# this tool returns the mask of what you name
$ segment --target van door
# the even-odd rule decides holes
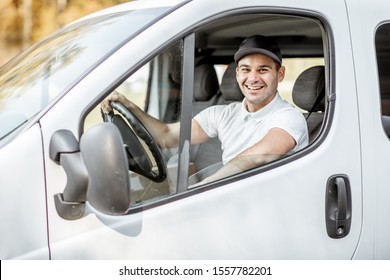
[[[177,63],[181,79],[180,111],[174,106],[168,106],[175,113],[180,113],[179,121],[189,124],[192,111],[187,109],[192,98],[194,58],[194,32],[214,20],[227,16],[250,14],[280,14],[314,20],[319,23],[323,31],[324,53],[326,65],[326,102],[325,120],[319,137],[307,148],[295,154],[272,163],[219,181],[191,188],[183,178],[190,173],[188,149],[189,127],[181,126],[181,146],[170,155],[178,157],[173,169],[172,182],[161,196],[151,183],[138,178],[132,181],[132,186],[139,186],[141,191],[146,184],[156,195],[144,200],[136,200],[127,212],[117,215],[104,214],[87,202],[81,217],[72,220],[62,218],[56,209],[53,197],[64,189],[67,180],[63,169],[46,156],[47,169],[50,246],[52,259],[93,258],[116,259],[352,259],[358,244],[362,225],[362,165],[358,105],[356,95],[354,65],[348,27],[347,12],[343,3],[336,0],[324,3],[314,3],[303,0],[279,3],[269,0],[245,0],[220,3],[197,1],[190,2],[141,33],[118,52],[104,62],[54,106],[43,119],[42,126],[45,148],[47,152],[52,137],[68,108],[73,110],[65,126],[77,136],[81,121],[92,108],[123,80],[140,68],[140,64],[145,65],[182,39],[178,34],[185,34],[180,55],[174,57],[183,59],[183,63]],[[156,94],[149,104],[158,103],[160,97]],[[155,113],[160,118],[163,111],[157,105]],[[144,44],[152,38],[154,44]],[[174,43],[166,38],[177,38]],[[145,111],[153,107],[145,106]],[[177,82],[176,76],[171,81]]]
[[[358,93],[362,145],[363,190],[363,203],[365,209],[363,219],[362,241],[356,254],[364,259],[367,251],[377,259],[390,259],[390,206],[388,202],[390,196],[390,192],[388,175],[390,171],[388,161],[390,154],[390,132],[389,127],[390,105],[389,101],[390,91],[389,81],[390,57],[390,10],[382,8],[388,6],[388,2],[379,0],[374,3],[365,2],[347,1],[351,25],[352,43],[355,60]],[[375,250],[366,250],[374,246]]]
[[[0,232],[0,259],[4,260],[9,259],[49,259],[46,211],[46,203],[45,184],[42,139],[39,124],[35,124],[22,134],[6,145],[1,147],[0,152],[0,168],[1,172],[0,187],[0,195],[1,199],[0,208],[0,218],[2,226]]]

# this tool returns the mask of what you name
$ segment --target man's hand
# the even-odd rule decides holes
[[[132,108],[134,104],[123,95],[119,93],[116,91],[114,91],[101,102],[101,108],[103,112],[103,113],[108,114],[112,111],[112,107],[110,105],[111,102],[116,101],[114,102],[119,102],[128,108],[131,109],[131,106]]]

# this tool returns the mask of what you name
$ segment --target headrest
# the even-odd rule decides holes
[[[222,78],[220,89],[222,95],[225,100],[230,101],[241,101],[244,97],[238,85],[236,78],[236,64],[237,63],[233,62],[228,65],[228,66]]]
[[[193,94],[195,101],[206,101],[210,99],[215,95],[216,95],[219,89],[219,84],[216,72],[212,64],[200,64],[195,67],[194,78],[194,92]]]
[[[295,82],[292,93],[293,102],[300,108],[305,110],[310,111],[315,103],[317,98],[325,88],[325,70],[324,66],[315,66],[305,70],[300,74]],[[325,103],[323,99],[317,107],[316,111],[325,111]]]

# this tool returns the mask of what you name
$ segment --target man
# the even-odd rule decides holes
[[[238,84],[245,98],[241,103],[237,102],[227,105],[212,106],[204,110],[192,119],[191,144],[199,144],[213,137],[219,137],[222,145],[224,166],[202,182],[208,182],[241,172],[261,165],[276,159],[284,155],[300,150],[308,144],[308,135],[306,122],[301,112],[288,103],[282,100],[277,90],[278,84],[284,79],[285,69],[282,65],[282,56],[278,44],[271,38],[259,35],[255,35],[244,40],[235,54],[234,58],[237,65],[236,76]],[[112,101],[119,101],[135,114],[150,132],[161,147],[173,147],[178,144],[179,134],[179,123],[166,124],[146,114],[124,96],[115,92],[102,102],[102,110],[107,113],[112,110],[109,104]]]

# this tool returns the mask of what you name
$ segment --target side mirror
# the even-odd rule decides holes
[[[54,196],[55,206],[58,214],[61,217],[68,220],[74,220],[79,219],[84,216],[86,195],[88,184],[88,175],[83,161],[80,154],[79,148],[79,144],[73,133],[68,130],[58,130],[51,137],[49,149],[49,156],[55,163],[62,166],[66,173],[67,178],[67,182],[65,187],[63,193],[59,193]]]
[[[119,131],[116,126],[110,123],[101,123],[91,128],[81,137],[80,144],[80,151],[88,173],[88,178],[87,201],[97,210],[110,215],[120,215],[126,213],[130,204],[130,184],[128,166],[128,162],[123,145],[123,141]]]
[[[64,189],[63,193],[59,193],[54,196],[56,210],[60,217],[69,220],[75,220],[83,217],[85,210],[85,202],[89,201],[92,206],[97,210],[109,215],[118,215],[126,213],[130,204],[130,186],[128,168],[128,163],[120,133],[116,126],[110,123],[102,123],[88,130],[81,138],[80,145],[71,131],[67,130],[60,130],[55,132],[51,138],[49,150],[49,155],[52,160],[63,167],[67,176],[67,183]]]

